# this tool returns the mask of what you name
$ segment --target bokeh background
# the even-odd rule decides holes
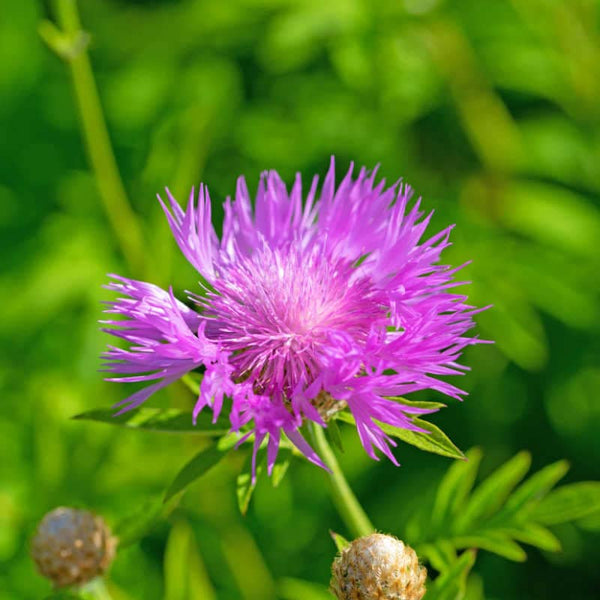
[[[106,273],[116,272],[184,290],[196,284],[193,270],[177,252],[154,195],[167,184],[181,199],[202,180],[208,184],[216,205],[234,190],[237,175],[244,172],[253,188],[262,169],[275,168],[290,182],[295,172],[324,174],[333,153],[341,176],[351,161],[379,169],[391,183],[402,176],[435,212],[434,226],[457,223],[448,262],[474,261],[465,271],[474,303],[495,305],[479,317],[479,334],[497,343],[470,349],[465,360],[473,369],[461,382],[471,395],[432,418],[461,447],[482,446],[486,473],[520,449],[531,449],[534,468],[565,457],[573,464],[567,481],[598,478],[600,415],[600,324],[600,2],[585,0],[80,0],[83,25],[92,34],[90,53],[120,169],[144,239],[143,264],[135,272],[124,261],[115,231],[108,221],[84,150],[67,66],[44,45],[36,31],[41,19],[52,17],[50,2],[0,0],[0,220],[1,224],[0,487],[0,600],[41,599],[50,590],[28,560],[27,544],[37,520],[56,504],[90,507],[115,522],[161,492],[200,443],[174,435],[150,434],[69,420],[77,412],[114,403],[129,393],[125,386],[102,382],[98,357],[107,341],[98,329]],[[334,548],[327,529],[346,533],[330,502],[323,473],[298,460],[277,490],[262,481],[246,518],[238,513],[233,480],[245,457],[238,452],[192,487],[178,509],[140,542],[121,553],[111,574],[115,599],[300,600],[297,578],[326,586]],[[593,599],[600,588],[597,526],[588,521],[587,527],[564,526],[556,530],[565,550],[558,556],[531,549],[527,563],[515,564],[481,551],[476,567],[490,600]],[[403,467],[368,460],[349,427],[341,460],[358,495],[379,529],[400,534],[414,509],[435,487],[450,461],[403,445],[396,450]],[[194,398],[178,383],[151,403],[190,407]]]

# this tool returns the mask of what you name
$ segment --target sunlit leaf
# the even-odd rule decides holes
[[[454,562],[444,571],[437,577],[433,584],[429,586],[426,595],[427,600],[463,600],[466,589],[466,579],[475,561],[476,553],[471,550],[467,550]]]
[[[293,578],[283,578],[278,581],[277,590],[278,588],[278,597],[284,600],[332,600],[332,596],[326,587],[315,583]]]
[[[115,416],[115,410],[110,408],[103,408],[91,410],[74,416],[73,419],[80,420],[87,420],[134,429],[139,429],[158,432],[183,433],[218,437],[230,430],[230,423],[224,418],[218,419],[216,423],[212,424],[212,414],[205,412],[200,414],[194,426],[191,412],[170,408],[166,409],[145,407],[140,407]]]
[[[340,534],[337,533],[331,530],[330,529],[330,534],[339,552],[340,551],[341,551],[345,548],[350,545],[350,542]]]
[[[528,452],[520,452],[490,475],[486,480],[477,487],[466,506],[460,513],[456,527],[456,531],[464,531],[473,523],[495,512],[502,506],[512,490],[528,471],[531,463],[531,458]]]
[[[175,478],[165,493],[164,502],[169,501],[172,497],[186,489],[192,483],[202,476],[219,462],[234,445],[230,442],[222,445],[217,443],[202,450],[191,459],[182,469]]]
[[[600,482],[580,482],[563,486],[552,492],[533,510],[531,517],[543,524],[550,525],[557,524],[584,518],[600,511]]]
[[[441,429],[434,425],[421,419],[414,418],[413,423],[418,426],[429,431],[429,433],[416,432],[375,421],[385,433],[423,450],[451,458],[464,459],[464,455],[452,442]],[[350,424],[355,424],[354,417],[345,410],[336,414],[337,419]]]

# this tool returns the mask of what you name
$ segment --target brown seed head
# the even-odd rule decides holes
[[[350,545],[343,549],[333,563],[330,590],[340,600],[421,600],[425,593],[426,568],[420,566],[415,551],[393,536],[376,533],[353,541]]]
[[[31,545],[31,554],[41,574],[52,581],[56,588],[82,584],[105,572],[114,558],[117,541],[102,518],[84,510],[60,507],[45,515],[40,524]]]

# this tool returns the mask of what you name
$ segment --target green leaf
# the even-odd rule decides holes
[[[242,515],[246,515],[250,502],[252,496],[257,483],[258,479],[263,473],[263,461],[265,453],[263,448],[257,453],[256,468],[256,478],[254,482],[252,479],[252,451],[249,452],[241,472],[238,475],[236,481],[236,495],[239,509]]]
[[[531,517],[541,524],[552,525],[572,521],[586,517],[600,511],[600,482],[580,482],[563,486],[552,492],[538,504],[532,512]]]
[[[290,463],[290,458],[285,456],[284,449],[279,451],[278,459],[273,468],[273,471],[271,477],[273,487],[278,487],[281,482],[285,476],[288,470]]]
[[[458,459],[464,459],[464,455],[438,427],[430,423],[417,418],[413,418],[413,423],[418,426],[430,432],[428,433],[422,433],[408,430],[392,426],[375,420],[374,422],[386,433],[423,450],[447,457]],[[341,411],[335,415],[336,419],[355,425],[354,417],[349,413],[345,411]]]
[[[425,544],[417,547],[417,554],[427,559],[430,564],[437,570],[441,572],[449,568],[457,558],[456,551],[452,542],[445,540],[441,540],[433,544]]]
[[[537,472],[518,487],[508,500],[505,507],[499,515],[499,518],[503,518],[509,515],[516,514],[527,505],[537,501],[551,490],[561,478],[562,479],[569,469],[569,464],[566,460],[561,460],[545,467]]]
[[[464,505],[475,481],[482,456],[481,452],[477,447],[467,452],[466,457],[466,461],[462,461],[453,463],[444,477],[438,489],[436,496],[432,514],[432,526],[436,528],[456,514],[457,510]]]
[[[341,551],[345,548],[350,545],[350,542],[345,538],[341,535],[331,530],[330,529],[330,534],[339,552],[340,551]]]
[[[411,407],[424,409],[431,410],[438,410],[447,406],[446,404],[438,402],[424,401],[416,401],[408,400],[403,397],[385,397],[389,400],[392,400],[404,405]]]
[[[165,493],[164,502],[168,502],[172,497],[181,492],[217,464],[233,446],[232,440],[227,439],[227,443],[212,445],[202,450],[191,459],[182,469],[175,478]]]
[[[429,588],[426,594],[427,600],[463,600],[466,589],[466,583],[467,577],[474,564],[476,557],[476,553],[472,550],[468,550],[461,555],[449,568],[440,574]]]
[[[492,531],[479,534],[460,536],[455,537],[452,541],[457,549],[470,548],[480,548],[494,553],[516,562],[522,562],[526,560],[526,554],[520,546],[509,538],[507,535],[499,531]]]
[[[521,524],[519,527],[503,530],[508,536],[516,540],[549,552],[557,552],[561,550],[561,546],[560,542],[553,533],[543,526],[531,522]]]
[[[520,452],[500,467],[481,484],[477,488],[471,497],[464,511],[462,511],[457,521],[455,530],[462,533],[474,524],[497,511],[504,503],[510,493],[527,472],[531,463],[531,455],[526,452]]]
[[[332,446],[336,447],[342,454],[344,450],[340,429],[336,421],[333,419],[327,423],[327,426],[324,430],[327,437]]]
[[[283,600],[332,600],[333,596],[331,595],[326,587],[315,583],[293,578],[283,578],[278,581],[278,596]]]
[[[216,423],[212,424],[212,416],[207,412],[201,413],[194,426],[191,412],[183,411],[176,409],[168,409],[140,407],[116,416],[114,410],[109,408],[94,409],[77,415],[71,418],[78,420],[89,420],[129,428],[160,432],[181,433],[218,437],[230,431],[230,425],[226,418],[219,418]]]
[[[165,506],[160,497],[148,500],[141,505],[134,513],[125,517],[116,524],[114,531],[119,540],[119,548],[125,547],[135,543],[147,535],[162,517]]]
[[[83,600],[81,596],[71,592],[63,591],[58,591],[45,598],[45,600]]]

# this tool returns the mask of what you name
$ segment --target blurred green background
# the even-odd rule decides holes
[[[244,172],[253,188],[262,169],[276,168],[289,183],[295,172],[324,174],[331,154],[337,156],[338,178],[351,160],[379,169],[390,182],[402,176],[435,212],[434,228],[457,222],[448,262],[474,260],[466,270],[472,302],[495,305],[478,319],[480,336],[496,340],[496,345],[469,349],[464,360],[474,369],[460,382],[471,394],[432,418],[464,449],[479,444],[485,452],[484,471],[491,470],[519,449],[531,449],[535,468],[562,457],[573,463],[567,481],[598,478],[600,415],[600,303],[600,1],[584,0],[80,0],[82,23],[92,36],[90,53],[121,172],[144,236],[144,278],[181,291],[195,286],[194,272],[176,250],[154,195],[167,184],[182,200],[193,184],[207,182],[215,205],[233,192],[237,175]],[[57,505],[89,506],[114,522],[162,491],[199,443],[173,435],[151,434],[68,420],[81,410],[110,405],[130,393],[126,386],[102,382],[98,357],[108,339],[97,329],[107,272],[138,276],[127,267],[103,207],[85,155],[67,66],[45,46],[36,32],[41,19],[52,17],[49,4],[31,0],[0,0],[0,220],[2,316],[0,320],[0,600],[41,599],[50,589],[28,560],[27,545],[38,518]],[[334,549],[327,529],[345,532],[328,498],[325,476],[315,467],[298,461],[278,489],[262,481],[246,519],[238,514],[233,480],[246,456],[240,451],[192,487],[174,514],[138,544],[122,551],[111,572],[115,599],[299,600],[293,577],[326,585]],[[515,564],[481,551],[476,568],[490,600],[593,599],[600,588],[598,534],[568,525],[556,530],[565,552],[549,556],[531,548],[528,563]],[[401,535],[411,512],[436,485],[450,461],[403,445],[396,450],[403,468],[369,460],[349,428],[342,460],[352,484],[378,528]],[[191,407],[194,398],[178,383],[150,402]]]

